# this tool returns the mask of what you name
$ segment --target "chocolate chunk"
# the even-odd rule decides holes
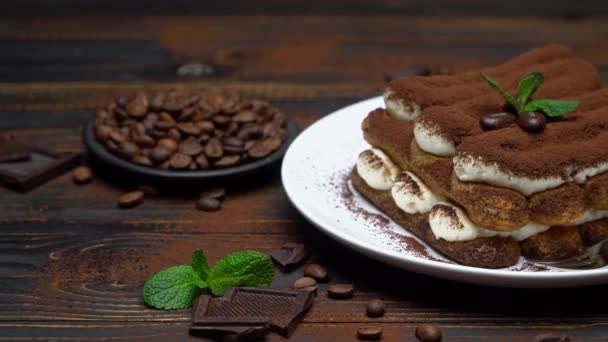
[[[351,284],[330,284],[327,289],[329,297],[335,299],[345,299],[350,298],[353,296],[354,292],[354,286]]]
[[[322,266],[318,264],[310,264],[305,267],[303,272],[304,276],[306,276],[311,277],[321,282],[329,280],[329,276],[327,270]]]
[[[431,74],[431,70],[427,67],[423,66],[411,66],[385,73],[384,75],[384,79],[387,83],[395,79],[403,77],[414,76],[427,76]]]
[[[376,318],[381,316],[384,315],[385,311],[385,306],[383,301],[378,299],[372,299],[367,303],[366,310],[366,314],[370,317]]]
[[[207,211],[217,211],[221,209],[221,201],[215,198],[213,198],[209,196],[204,196],[203,194],[196,203],[196,207],[198,210]]]
[[[228,326],[235,326],[234,322],[242,322],[247,319],[258,319],[258,325],[262,322],[268,322],[273,330],[289,337],[312,304],[313,294],[309,292],[293,290],[285,290],[262,288],[244,288],[232,288],[227,290],[222,298],[213,298],[203,294],[196,303],[193,309],[192,329],[199,330],[209,329],[223,325]]]
[[[433,325],[429,324],[421,324],[416,327],[415,334],[417,338],[421,341],[426,342],[436,342],[441,341],[442,337],[442,333],[441,333],[440,329]]]
[[[287,270],[301,263],[308,255],[305,249],[303,244],[295,243],[286,243],[278,250],[270,252],[269,255],[273,260],[283,268]]]
[[[374,327],[370,326],[371,327],[364,327],[358,328],[357,333],[357,335],[360,340],[369,341],[377,341],[381,339],[382,337],[382,329],[378,327]]]
[[[72,173],[72,177],[74,182],[77,184],[81,185],[89,183],[93,180],[93,174],[90,168],[86,166],[78,166]]]
[[[120,197],[118,201],[118,206],[121,208],[125,209],[134,207],[142,203],[144,196],[144,192],[140,190],[138,190],[126,194]]]
[[[28,152],[29,158],[4,162],[0,163],[0,181],[7,186],[20,191],[27,191],[47,181],[68,171],[79,164],[79,156],[76,154],[60,154],[36,147],[24,144]]]

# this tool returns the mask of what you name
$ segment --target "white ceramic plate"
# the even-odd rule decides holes
[[[406,270],[455,281],[503,287],[568,287],[603,284],[608,283],[608,268],[578,271],[539,270],[522,258],[518,264],[509,268],[494,270],[464,266],[452,263],[428,247],[426,254],[420,252],[420,244],[424,245],[410,233],[384,216],[353,189],[346,177],[354,166],[358,153],[370,147],[363,138],[360,126],[362,121],[370,111],[384,105],[381,96],[351,105],[328,115],[308,128],[294,141],[285,155],[282,167],[282,180],[286,193],[296,208],[315,225],[332,237],[353,249],[370,257]]]

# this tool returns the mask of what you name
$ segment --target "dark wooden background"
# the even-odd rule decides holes
[[[384,72],[414,65],[427,65],[440,72],[456,72],[494,63],[546,42],[564,42],[598,65],[605,80],[608,73],[608,1],[539,0],[535,1],[361,1],[126,1],[26,0],[0,2],[0,131],[14,133],[63,151],[83,151],[79,131],[98,104],[114,95],[140,89],[201,88],[235,89],[247,95],[268,99],[294,117],[303,128],[336,108],[381,93]],[[155,271],[188,260],[193,249],[204,248],[213,262],[229,252],[247,249],[270,251],[289,241],[304,241],[318,261],[328,267],[334,281],[354,282],[358,292],[352,301],[327,300],[324,285],[314,306],[291,339],[295,341],[353,341],[359,326],[372,324],[384,327],[385,341],[414,340],[413,330],[420,321],[441,325],[446,341],[533,341],[538,333],[566,334],[576,341],[605,341],[608,337],[606,287],[534,290],[489,288],[452,283],[405,272],[371,261],[330,240],[303,219],[288,202],[276,172],[266,180],[240,189],[231,188],[222,212],[206,213],[193,210],[193,198],[165,197],[147,199],[138,209],[117,210],[115,200],[130,188],[99,177],[90,186],[76,187],[67,174],[25,195],[0,188],[0,340],[188,340],[189,310],[160,312],[143,307],[140,298],[142,283]],[[208,63],[216,72],[206,77],[176,77],[176,67],[190,61]],[[366,300],[379,297],[387,302],[388,312],[382,319],[369,319],[363,314]],[[278,274],[275,284],[287,286],[302,273]]]

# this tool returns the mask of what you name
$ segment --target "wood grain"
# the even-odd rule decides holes
[[[114,1],[96,0],[94,10],[71,0],[58,0],[53,7],[41,1],[26,0],[0,5],[0,129],[62,151],[83,152],[80,133],[96,107],[116,95],[142,90],[191,89],[237,90],[247,96],[267,98],[306,127],[330,111],[382,92],[384,72],[414,65],[428,65],[436,72],[467,71],[505,59],[534,46],[549,42],[564,42],[598,65],[604,79],[608,76],[608,23],[604,19],[608,10],[603,2],[591,6],[569,1],[538,1],[528,4],[529,13],[523,14],[517,2],[447,1],[374,2],[365,0],[316,3],[279,1],[198,3],[149,1],[145,7],[135,0],[117,8]],[[345,302],[327,299],[324,283],[315,302],[291,341],[352,341],[359,326],[374,324],[383,326],[386,341],[414,340],[413,330],[420,321],[441,325],[446,341],[533,341],[538,333],[568,334],[575,341],[602,341],[608,336],[608,311],[603,303],[605,288],[525,290],[492,288],[453,283],[398,270],[359,255],[319,232],[291,206],[281,186],[278,170],[244,187],[228,184],[228,196],[222,211],[209,213],[195,211],[193,191],[147,198],[141,206],[126,211],[116,208],[117,197],[138,185],[97,168],[94,183],[77,187],[66,174],[25,195],[0,188],[0,340],[200,340],[188,335],[189,310],[159,311],[145,307],[140,298],[143,282],[154,272],[175,264],[188,262],[192,249],[204,248],[212,262],[231,252],[246,249],[269,251],[289,241],[304,242],[313,256],[309,261],[326,265],[334,282],[354,282],[356,297]],[[191,61],[212,65],[216,73],[200,77],[177,77],[176,68]],[[388,310],[384,317],[372,320],[364,315],[365,302],[375,297],[385,300]],[[303,273],[298,269],[286,274],[278,271],[274,286],[288,286]],[[273,334],[268,341],[284,340]],[[190,16],[173,15],[188,10]]]

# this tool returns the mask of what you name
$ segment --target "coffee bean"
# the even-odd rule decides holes
[[[132,161],[137,164],[147,166],[153,166],[153,164],[150,158],[144,155],[138,155],[134,157],[133,157]]]
[[[230,156],[225,156],[216,161],[213,165],[219,168],[223,168],[233,166],[237,164],[240,160],[240,156],[238,155],[228,155]]]
[[[572,340],[567,335],[549,334],[551,333],[547,334],[541,334],[536,337],[536,342],[569,342]]]
[[[200,97],[197,95],[190,95],[182,93],[173,93],[164,100],[163,107],[164,109],[170,112],[178,112],[187,107],[193,104],[198,101]]]
[[[238,138],[242,140],[257,139],[263,136],[263,132],[262,128],[258,125],[249,125],[251,126],[246,126],[242,128],[241,129],[237,134]]]
[[[210,133],[214,131],[215,127],[212,121],[201,121],[195,123],[196,127],[197,127],[200,129],[201,133]]]
[[[181,153],[177,153],[172,156],[171,157],[169,161],[170,166],[172,169],[181,170],[185,169],[189,166],[192,161],[192,157],[188,155]]]
[[[174,127],[175,126],[175,122],[161,120],[154,122],[154,128],[158,130],[165,131],[166,131]]]
[[[263,130],[263,136],[266,137],[271,137],[275,135],[276,135],[276,131],[279,129],[271,122],[264,124],[262,128]]]
[[[169,160],[167,160],[163,162],[158,165],[158,168],[162,170],[167,170],[171,167],[170,166]]]
[[[227,145],[225,146],[224,147],[224,153],[230,155],[239,154],[239,155],[245,152],[245,151],[244,147],[236,147],[228,145]]]
[[[531,133],[537,133],[543,131],[546,125],[546,118],[544,114],[537,112],[529,112],[520,116],[517,120],[517,124],[524,130]]]
[[[144,192],[140,190],[136,191],[134,191],[126,194],[120,197],[118,201],[118,205],[119,207],[124,209],[129,208],[131,208],[140,204],[143,200],[144,196]]]
[[[307,265],[306,265],[303,271],[304,276],[311,277],[317,280],[318,281],[323,282],[329,280],[329,276],[327,270],[322,266],[318,264],[309,264]]]
[[[234,122],[243,123],[255,122],[257,121],[259,117],[255,112],[251,111],[242,111],[234,116],[232,119]]]
[[[182,142],[179,146],[179,152],[190,156],[194,156],[198,155],[202,152],[203,148],[203,147],[194,137],[190,137]]]
[[[282,112],[278,111],[274,111],[272,115],[272,121],[275,125],[278,129],[278,127],[282,127],[285,123],[286,121],[286,117]]]
[[[417,338],[421,341],[426,342],[436,342],[441,341],[442,337],[442,333],[441,333],[440,329],[433,325],[429,324],[421,324],[416,327],[415,334]]]
[[[157,146],[160,146],[166,148],[170,153],[177,151],[178,147],[179,147],[176,141],[172,139],[168,138],[162,138],[164,139],[160,139],[157,143]]]
[[[301,289],[309,287],[316,286],[317,284],[316,280],[312,278],[308,277],[303,277],[296,280],[293,284],[293,288],[296,289]]]
[[[107,140],[105,143],[106,148],[110,151],[114,153],[117,153],[119,149],[119,145],[113,141],[111,140]]]
[[[201,196],[199,200],[196,203],[196,207],[198,210],[209,211],[216,211],[221,209],[221,203],[218,199],[206,196]]]
[[[207,143],[204,148],[204,152],[207,157],[213,159],[217,159],[222,157],[224,153],[223,151],[223,147],[219,139],[215,138],[211,138]]]
[[[138,135],[145,135],[146,133],[146,127],[140,122],[134,122],[132,126],[132,131]]]
[[[151,109],[156,110],[158,110],[162,108],[165,96],[165,94],[163,93],[156,93],[152,98],[149,105]]]
[[[124,159],[130,160],[136,155],[139,153],[139,148],[133,143],[129,141],[124,141],[120,144],[119,153]]]
[[[167,131],[167,136],[177,142],[181,141],[182,137],[182,135],[178,129],[176,128],[172,128]]]
[[[480,118],[480,124],[481,128],[485,131],[494,130],[507,127],[516,122],[516,116],[510,113],[502,112],[498,113],[486,114]]]
[[[158,120],[156,121],[164,121],[176,124],[176,122],[172,115],[170,113],[166,112],[160,112],[158,116]]]
[[[230,123],[231,119],[229,116],[221,115],[216,115],[211,118],[212,121],[216,126],[223,127],[227,126]]]
[[[156,145],[156,141],[151,137],[148,135],[143,134],[145,135],[138,135],[134,140],[134,141],[139,147],[144,148],[154,147]]]
[[[221,139],[222,142],[225,146],[242,147],[244,146],[244,142],[240,139],[237,137],[227,136]]]
[[[113,129],[108,126],[104,125],[100,125],[96,127],[95,132],[96,138],[101,141],[105,141],[107,140],[109,135],[112,130]]]
[[[89,183],[93,180],[93,174],[90,168],[86,166],[78,166],[72,173],[72,177],[74,182],[77,184],[81,185]]]
[[[143,116],[147,113],[149,103],[147,98],[145,94],[141,92],[136,94],[135,98],[126,104],[127,113],[133,117],[139,118]]]
[[[152,149],[150,154],[150,158],[155,164],[159,164],[167,160],[171,155],[171,151],[170,151],[165,147],[161,146],[157,146]]]
[[[113,129],[109,132],[108,137],[108,138],[118,144],[124,142],[126,139],[124,135],[118,130],[114,129]]]
[[[345,299],[350,298],[353,296],[354,292],[354,286],[351,284],[330,284],[327,289],[328,295],[330,298],[337,299]]]
[[[384,302],[378,299],[371,299],[373,300],[368,301],[366,308],[366,312],[369,317],[379,317],[385,314],[385,307]]]
[[[208,169],[210,166],[210,164],[208,160],[204,154],[199,154],[195,159],[196,164],[197,164],[200,169]]]
[[[200,194],[203,196],[214,198],[219,200],[223,200],[225,198],[226,194],[226,189],[224,188],[216,187],[218,188],[213,188],[206,190]]]
[[[187,135],[197,135],[201,134],[201,129],[193,124],[194,123],[179,123],[178,125],[177,123],[177,128],[183,133]]]
[[[282,143],[280,139],[276,138],[269,138],[258,142],[249,149],[248,152],[249,156],[255,159],[263,158],[267,156],[276,150],[280,147]]]
[[[244,149],[248,151],[250,149],[258,142],[254,140],[250,140],[246,142],[244,146]]]
[[[370,326],[368,327],[364,327],[358,328],[357,333],[357,335],[360,340],[369,341],[377,341],[381,339],[382,337],[382,329],[378,327],[374,327]]]
[[[187,121],[192,120],[192,119],[197,111],[198,111],[198,107],[194,106],[192,106],[190,107],[184,108],[178,118],[179,121]]]

